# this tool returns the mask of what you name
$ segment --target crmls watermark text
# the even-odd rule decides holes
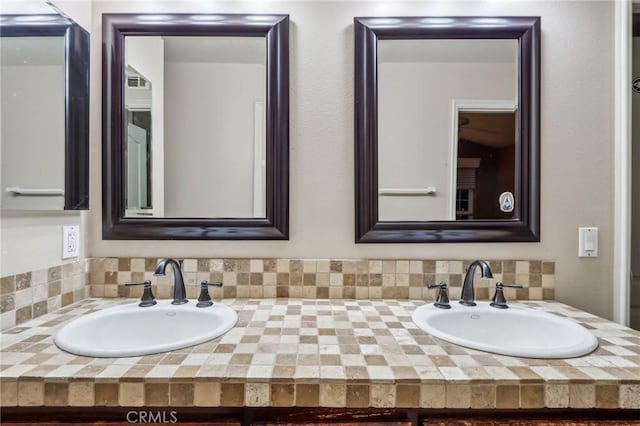
[[[142,410],[140,411],[128,411],[126,415],[126,419],[128,423],[177,423],[178,420],[176,411],[146,411]]]

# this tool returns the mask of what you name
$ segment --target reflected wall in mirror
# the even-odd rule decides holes
[[[539,18],[441,17],[391,18],[355,18],[355,70],[356,242],[453,242],[476,241],[539,241]]]
[[[2,164],[1,181],[1,209],[6,210],[76,210],[87,209],[89,204],[88,148],[89,94],[89,35],[74,22],[57,14],[52,8],[48,14],[12,15],[0,15],[0,64],[1,130],[0,157]]]
[[[435,220],[491,219],[508,217],[497,208],[500,193],[507,191],[513,192],[515,129],[515,112],[517,104],[517,40],[436,40],[378,40],[378,105],[379,219],[384,221],[401,220],[427,221]],[[500,118],[500,103],[510,112],[511,122],[505,124]],[[511,154],[502,155],[502,149]]]
[[[265,217],[265,156],[266,44],[264,38],[243,37],[125,36],[125,70],[126,74],[125,109],[127,120],[126,172],[127,180],[126,216],[221,218],[228,217]]]
[[[27,209],[60,210],[64,209],[64,143],[65,139],[64,41],[64,37],[3,37],[0,43],[0,91],[2,99],[1,117],[2,163],[2,209]],[[42,190],[42,195],[29,195],[30,191]]]
[[[109,96],[104,97],[103,136],[103,237],[107,239],[288,239],[288,17],[284,15],[116,15],[103,16],[104,46],[104,90]]]

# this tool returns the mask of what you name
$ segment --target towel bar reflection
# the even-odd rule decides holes
[[[52,188],[31,188],[11,187],[7,187],[6,192],[12,193],[17,196],[64,196],[64,189]]]
[[[428,187],[424,188],[381,188],[379,191],[379,195],[384,196],[434,196],[437,192],[435,187]]]

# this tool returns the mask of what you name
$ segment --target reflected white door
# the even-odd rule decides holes
[[[148,192],[147,187],[147,131],[139,126],[129,123],[127,130],[127,209],[131,209],[138,210],[147,207],[147,196]]]

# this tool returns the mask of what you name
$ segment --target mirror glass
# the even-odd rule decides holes
[[[480,219],[514,219],[514,207],[518,96],[518,39],[380,39],[378,43],[378,199],[379,221],[446,221]]]
[[[0,37],[0,46],[1,150],[2,172],[2,209],[29,209],[60,210],[64,209],[65,163],[64,151],[65,143],[65,37]]]
[[[265,196],[266,188],[265,159],[266,41],[259,37],[245,37],[125,36],[125,45],[126,181],[126,217],[206,218],[265,217]]]

